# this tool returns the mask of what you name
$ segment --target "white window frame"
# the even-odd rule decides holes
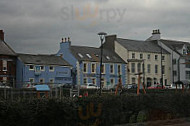
[[[2,61],[3,71],[7,71],[7,61],[5,60]],[[5,68],[5,69],[4,70],[4,68]]]
[[[103,87],[108,86],[106,84],[106,80],[103,76],[101,79],[101,86]]]
[[[7,77],[3,77],[2,80],[3,78],[3,83],[6,83],[7,81]]]
[[[136,72],[136,68],[135,65],[136,67],[135,63],[132,63],[131,64],[131,73],[135,73]],[[133,64],[134,64],[134,72],[133,69]]]
[[[27,65],[29,66],[29,70],[34,70],[35,69],[35,65],[29,64],[31,65]],[[30,68],[30,66],[33,66],[33,69]]]
[[[85,77],[83,79],[83,84],[89,83],[88,82],[88,79],[89,78]],[[85,82],[86,79],[86,83]]]
[[[149,73],[150,75],[151,71],[151,64],[147,64],[147,73]],[[150,67],[149,68],[149,66],[150,66]]]
[[[85,62],[83,64],[83,71],[84,73],[88,73],[88,64],[89,63]],[[86,63],[86,71],[84,71],[84,66]]]
[[[41,64],[40,69],[41,71],[45,71],[45,67],[46,66],[42,65]],[[41,68],[43,66],[44,69]]]
[[[103,71],[102,74],[105,74],[105,68],[106,64],[104,63],[102,63],[103,70],[102,68]]]
[[[91,78],[92,83],[96,85],[97,85],[96,80],[96,78],[94,77]],[[95,82],[93,83],[93,79]]]
[[[39,79],[39,83],[45,83],[45,79],[43,78],[41,78]],[[44,82],[40,82],[42,79],[43,81]]]
[[[147,54],[147,59],[150,60],[151,59],[151,55],[149,54]]]
[[[49,70],[50,72],[54,72],[55,69],[54,66],[50,65],[52,66],[49,66]],[[51,71],[50,67],[54,67],[53,68]]]
[[[155,57],[155,60],[158,60],[158,55],[155,55],[154,59]]]
[[[35,81],[35,79],[33,78],[29,78],[29,82],[34,83]],[[31,82],[31,80],[32,80],[32,81]]]
[[[132,55],[132,59],[135,59],[135,53],[132,53],[131,57]]]
[[[54,78],[50,78],[49,81],[49,83],[54,83]],[[52,82],[50,81],[53,80]]]
[[[115,85],[115,78],[110,78],[110,84],[111,86]],[[111,83],[111,80],[113,80],[113,83]]]
[[[136,84],[136,78],[134,77],[131,78],[131,83],[134,84]],[[134,83],[133,81],[134,78]]]
[[[114,74],[114,64],[110,64],[110,73],[113,74]],[[111,66],[113,66],[113,70],[111,72]]]
[[[158,65],[155,65],[155,74],[158,74]],[[156,66],[157,66],[157,67],[156,68]]]
[[[119,74],[119,70],[118,68],[120,65],[120,75],[122,75],[122,65],[121,64],[117,64],[117,74]]]
[[[91,73],[96,73],[96,63],[91,63]],[[92,66],[94,65],[94,71],[92,71],[93,66],[92,68]]]

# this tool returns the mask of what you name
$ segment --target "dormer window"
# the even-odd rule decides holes
[[[89,58],[93,58],[89,55],[91,54],[87,54],[85,55]]]
[[[105,59],[110,60],[110,57],[108,56],[105,57],[107,58]]]
[[[81,58],[83,58],[83,55],[80,53],[78,53],[78,56]]]

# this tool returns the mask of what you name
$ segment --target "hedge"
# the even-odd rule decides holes
[[[137,96],[128,94],[128,95],[115,96],[113,95],[101,95],[103,96],[93,95],[88,97],[78,98],[73,98],[53,99],[21,99],[16,101],[0,100],[0,126],[49,126],[80,126],[97,125],[108,126],[118,124],[132,123],[139,122],[158,120],[162,120],[175,118],[188,117],[190,116],[190,94],[186,93],[160,94],[155,94],[150,94]]]

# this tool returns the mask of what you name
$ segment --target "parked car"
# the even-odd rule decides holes
[[[168,89],[176,89],[176,84],[171,84],[170,88]],[[177,89],[182,89],[182,85],[177,85]],[[185,86],[184,87],[185,89]]]
[[[92,83],[88,83],[81,85],[81,88],[86,89],[98,89],[100,88],[96,85]]]
[[[147,88],[148,89],[161,89],[165,89],[165,86],[163,86],[163,88],[162,87],[162,85],[160,84],[156,84]]]

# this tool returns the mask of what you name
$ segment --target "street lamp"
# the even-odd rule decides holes
[[[105,38],[105,37],[107,34],[108,33],[101,32],[97,34],[99,35],[101,41],[101,45],[100,50],[101,48],[100,61],[100,83],[99,81],[100,85],[100,94],[101,96],[102,88],[101,80],[102,74],[102,62],[103,48],[103,42]]]

